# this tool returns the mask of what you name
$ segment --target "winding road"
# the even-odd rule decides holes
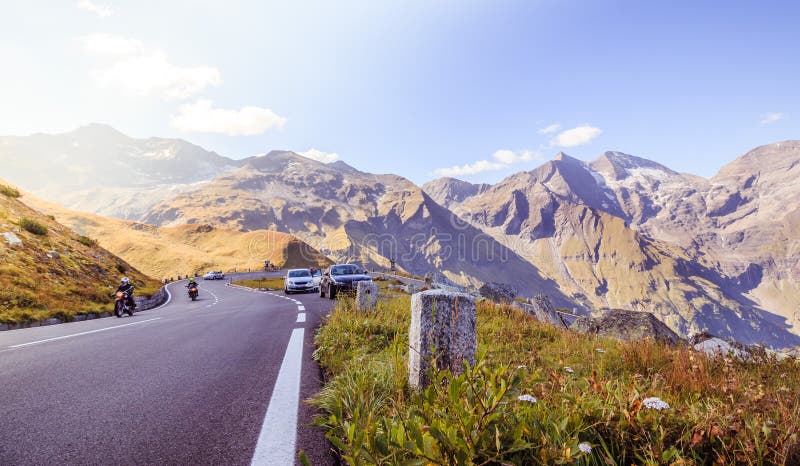
[[[228,281],[201,281],[199,301],[189,301],[183,281],[170,284],[171,300],[160,308],[121,318],[108,318],[30,329],[0,332],[0,465],[78,464],[263,465],[297,464],[297,450],[303,450],[315,465],[336,464],[322,431],[310,426],[315,410],[303,401],[320,390],[320,371],[312,356],[314,330],[333,304],[312,294],[284,296],[282,292],[264,293],[228,286]],[[233,279],[252,278],[255,274],[240,274]]]

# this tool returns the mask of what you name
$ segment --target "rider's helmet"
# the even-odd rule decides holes
[[[127,277],[123,277],[121,280],[121,283],[122,285],[126,285],[130,283],[129,279]]]

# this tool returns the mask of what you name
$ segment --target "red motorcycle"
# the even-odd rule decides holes
[[[197,299],[199,291],[198,292],[198,287],[195,285],[191,285],[193,286],[188,286],[188,294],[192,301],[194,301]]]
[[[129,302],[129,297],[126,293],[121,291],[117,291],[115,295],[115,299],[116,299],[114,308],[115,310],[115,314],[119,319],[125,313],[132,317],[133,313],[133,309]]]

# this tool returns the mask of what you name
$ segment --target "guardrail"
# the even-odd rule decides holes
[[[84,321],[114,316],[110,310],[97,313],[78,314],[69,319],[63,319],[56,317],[49,318],[39,321],[15,323],[0,323],[0,331],[15,330],[19,329],[55,325],[64,323]],[[151,296],[147,297],[134,297],[137,306],[136,312],[139,312],[153,309],[163,305],[170,297],[165,285],[157,292]]]

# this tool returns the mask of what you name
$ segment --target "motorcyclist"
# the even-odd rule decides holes
[[[185,286],[189,289],[196,288],[194,289],[198,288],[198,285],[194,278],[190,278],[187,285]]]
[[[122,292],[126,295],[127,303],[131,309],[135,309],[136,305],[133,296],[135,287],[134,286],[127,277],[123,277],[120,284],[117,289],[117,292]]]

